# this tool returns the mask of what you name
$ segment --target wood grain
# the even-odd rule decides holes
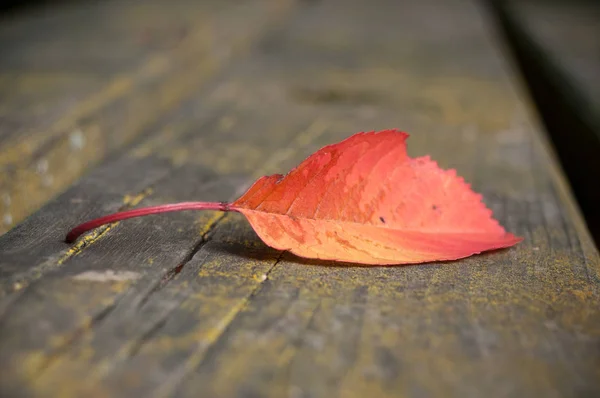
[[[4,232],[63,190],[100,161],[142,136],[160,117],[196,91],[201,84],[247,48],[266,27],[278,20],[289,7],[289,1],[222,2],[218,1],[196,2],[181,0],[174,2],[149,1],[144,3],[120,1],[64,4],[51,12],[43,9],[26,17],[6,21],[0,29],[0,45],[3,49],[0,61],[0,145],[0,216],[0,234]]]
[[[214,77],[197,94],[157,120],[143,140],[102,165],[0,239],[0,359],[2,396],[178,396],[235,397],[494,396],[591,396],[599,392],[600,294],[600,259],[541,131],[534,119],[485,11],[474,2],[429,0],[412,2],[340,0],[302,4],[277,28],[267,33],[249,53]],[[506,229],[526,237],[518,247],[453,262],[401,267],[370,267],[303,260],[266,247],[239,214],[185,213],[134,219],[101,229],[70,248],[61,241],[68,228],[79,221],[122,208],[185,200],[226,200],[236,197],[259,175],[286,171],[318,148],[361,130],[374,130],[395,127],[410,131],[409,152],[413,155],[429,154],[444,167],[454,167],[480,192]]]

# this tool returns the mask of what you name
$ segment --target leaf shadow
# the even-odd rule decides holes
[[[315,267],[340,268],[390,268],[423,266],[432,267],[460,266],[466,260],[476,258],[487,261],[494,261],[493,257],[502,252],[509,250],[511,248],[503,248],[489,251],[464,258],[455,260],[448,260],[428,262],[412,264],[392,264],[376,265],[328,260],[304,258],[296,255],[288,251],[284,251],[282,259],[296,264]],[[250,245],[232,241],[228,242],[221,242],[218,250],[229,255],[247,258],[256,261],[275,260],[279,258],[282,251],[273,249],[261,242],[257,242]]]

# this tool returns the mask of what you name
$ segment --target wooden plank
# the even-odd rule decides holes
[[[41,264],[33,270],[18,272],[18,267],[29,260],[22,258],[23,250],[3,256],[15,270],[20,290],[8,297],[3,313],[3,330],[19,329],[47,310],[39,307],[33,291],[46,292],[63,288],[47,285],[59,274],[67,270],[61,265],[79,263],[60,278],[68,287],[73,283],[83,288],[88,299],[73,306],[67,302],[57,305],[51,318],[56,320],[56,324],[43,332],[42,340],[33,329],[31,335],[21,336],[8,333],[5,337],[7,342],[28,351],[35,347],[41,355],[36,359],[28,355],[24,358],[18,355],[9,359],[21,362],[34,374],[39,375],[49,365],[66,366],[60,362],[54,364],[54,356],[66,348],[71,338],[87,328],[88,323],[106,316],[119,301],[127,304],[115,313],[129,312],[135,301],[141,306],[147,296],[177,274],[179,267],[186,263],[195,250],[203,245],[212,223],[220,221],[220,216],[209,214],[202,216],[195,222],[182,213],[180,224],[168,216],[152,228],[159,234],[142,241],[143,245],[133,249],[139,256],[131,257],[132,247],[121,246],[121,255],[127,265],[127,273],[105,274],[114,262],[104,256],[90,258],[86,256],[87,250],[66,251],[58,236],[64,229],[54,227],[49,240],[46,251],[52,244],[63,247],[62,253],[50,263]],[[261,121],[257,124],[255,112],[245,117],[238,110],[237,115],[247,132],[242,138],[230,129],[229,134],[221,128],[219,136],[201,136],[194,140],[189,139],[190,129],[200,127],[203,123],[190,124],[180,134],[189,138],[160,153],[139,159],[135,154],[127,158],[131,164],[115,163],[91,177],[102,181],[126,170],[132,170],[128,180],[142,168],[160,176],[151,186],[152,194],[141,202],[146,204],[177,200],[189,200],[200,197],[216,200],[231,196],[240,188],[240,173],[256,168],[256,163],[263,159],[252,155],[258,151],[247,150],[257,145],[274,156],[275,162],[288,156],[285,151],[278,151],[289,138],[284,134],[279,134]],[[103,192],[94,192],[94,186],[82,185],[70,191],[58,201],[62,204],[62,212],[88,212],[90,203],[81,197],[89,195],[102,197],[104,203],[119,205],[119,200]],[[212,168],[192,160],[181,166],[175,165],[184,157],[210,158],[216,154],[224,163],[211,162]],[[210,118],[205,128],[210,129],[228,125],[227,116]],[[87,241],[87,245],[105,242],[111,257],[119,253],[109,242],[92,238]],[[14,313],[22,304],[31,309],[30,317],[14,317]],[[152,316],[146,321],[151,329],[161,315],[152,306]],[[218,145],[228,134],[236,137],[230,145]],[[322,133],[323,129],[310,128],[301,137]],[[71,217],[67,214],[57,214],[57,207],[48,209],[53,218],[58,216]],[[75,201],[83,206],[65,208],[64,204]],[[162,317],[172,308],[163,301]],[[207,103],[194,103],[194,110],[202,109]],[[110,345],[119,342],[109,337],[103,343]],[[135,153],[146,152],[146,147],[136,148]],[[176,161],[161,160],[162,156],[169,158],[176,156]],[[40,273],[49,275],[35,283]],[[219,164],[231,171],[224,174]],[[138,198],[149,190],[146,185]],[[290,126],[291,118],[286,116],[286,125]],[[177,297],[172,297],[171,304],[178,303]],[[24,285],[34,280],[33,284],[24,289]],[[133,187],[119,187],[125,192]],[[41,258],[44,254],[34,254],[34,258]],[[17,227],[16,231],[33,229]],[[98,284],[95,278],[108,283]],[[58,392],[66,386],[56,386]],[[164,243],[157,247],[156,240]],[[192,151],[184,155],[186,148]],[[132,282],[138,282],[128,290]],[[67,287],[71,295],[75,291]],[[298,130],[289,130],[290,135]],[[27,240],[22,235],[18,240]]]
[[[579,396],[598,392],[599,294],[600,260],[562,177],[498,48],[484,12],[474,2],[429,0],[407,3],[379,0],[376,4],[342,0],[307,4],[198,95],[155,126],[147,140],[103,166],[0,239],[3,300],[0,305],[0,377],[4,395],[61,396],[369,396]],[[239,215],[183,214],[132,220],[105,229],[69,249],[60,242],[63,234],[75,222],[122,207],[126,193],[128,206],[186,199],[225,200],[237,196],[257,175],[286,170],[315,149],[361,130],[400,127],[412,133],[409,149],[412,155],[430,154],[444,167],[454,167],[482,193],[503,225],[527,239],[518,247],[449,263],[399,267],[362,267],[304,260],[266,248]]]
[[[498,2],[499,14],[544,121],[596,243],[600,243],[600,211],[597,205],[600,195],[594,184],[600,177],[600,83],[600,45],[598,39],[600,35],[600,6],[598,2],[586,1],[558,2],[545,0],[531,0],[526,2],[518,1]]]
[[[0,30],[0,45],[3,49],[0,65],[0,116],[8,122],[0,124],[0,190],[2,197],[0,204],[0,234],[4,232],[63,190],[99,161],[137,139],[165,112],[177,105],[224,65],[247,48],[266,26],[288,8],[289,1],[224,2],[220,1],[198,2],[182,0],[168,3],[157,1],[140,3],[121,1],[99,2],[92,5],[81,3],[69,3],[51,13],[43,12],[6,22]]]

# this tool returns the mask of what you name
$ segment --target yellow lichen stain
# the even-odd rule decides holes
[[[148,188],[146,189],[140,193],[132,196],[133,195],[125,195],[123,202],[126,205],[131,206],[135,206],[141,202],[144,199],[153,193],[153,189],[152,188]]]
[[[227,215],[222,212],[210,212],[212,213],[207,221],[203,221],[201,226],[198,232],[200,236],[205,237],[214,226],[214,225],[218,223],[227,217]]]
[[[119,223],[113,223],[115,224],[107,225],[103,226],[96,229],[90,233],[82,237],[62,256],[61,256],[57,262],[58,265],[62,265],[66,261],[72,257],[78,254],[86,247],[92,244],[101,238],[113,228],[113,227]]]
[[[197,276],[201,278],[212,277],[216,277],[235,278],[239,277],[239,274],[233,274],[225,271],[221,271],[214,269],[209,269],[213,267],[211,267],[210,262],[208,262],[203,265],[202,269],[198,272]]]

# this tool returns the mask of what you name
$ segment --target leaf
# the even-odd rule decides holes
[[[106,223],[152,213],[194,209],[212,209],[240,212],[246,217],[256,232],[267,245],[280,250],[286,250],[302,257],[370,264],[403,264],[458,259],[489,250],[510,247],[523,239],[506,232],[492,216],[492,212],[483,204],[481,195],[475,193],[454,170],[443,170],[428,157],[410,158],[406,151],[407,134],[396,130],[359,133],[337,144],[327,146],[316,152],[285,176],[275,175],[262,177],[239,199],[230,204],[195,202],[162,206],[119,213],[86,223],[70,232],[67,239],[72,241],[82,232]]]
[[[475,193],[453,170],[445,171],[427,157],[412,159],[406,153],[407,134],[393,130],[376,133],[359,133],[340,143],[322,148],[303,162],[286,176],[276,175],[261,178],[240,198],[231,205],[246,216],[256,232],[267,245],[282,250],[288,250],[303,257],[346,261],[370,264],[395,264],[457,259],[487,250],[511,246],[522,240],[508,233],[492,217],[492,213],[481,201],[481,196]]]

